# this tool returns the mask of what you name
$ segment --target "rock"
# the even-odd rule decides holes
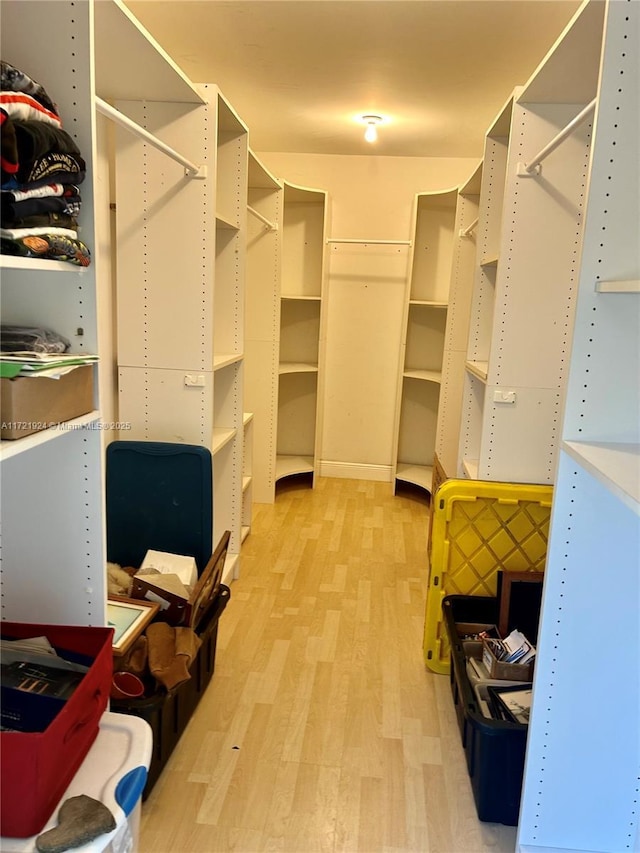
[[[86,795],[81,795],[67,799],[62,805],[58,814],[58,825],[38,836],[36,840],[36,849],[42,853],[59,853],[86,844],[101,835],[110,832],[116,828],[116,822],[110,810],[102,803]]]

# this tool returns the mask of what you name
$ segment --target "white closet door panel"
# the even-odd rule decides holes
[[[317,373],[293,373],[280,375],[279,381],[277,435],[277,455],[314,457],[316,422],[317,390]]]
[[[640,763],[640,742],[637,736],[640,713],[640,668],[638,658],[640,629],[638,551],[640,544],[640,522],[637,514],[623,504],[562,451],[556,489],[537,658],[519,843],[546,847],[606,851],[610,853],[634,849],[628,842],[637,823],[637,770]],[[593,643],[585,657],[585,628],[606,622],[606,643]],[[615,697],[615,733],[603,721],[603,708]]]
[[[213,425],[213,373],[188,373],[182,370],[170,370],[121,367],[119,371],[119,406],[120,420],[130,424],[130,429],[120,437],[133,440],[148,440],[174,442],[211,446]],[[184,384],[193,380],[204,382],[203,387]]]
[[[2,461],[0,483],[0,500],[2,507],[2,618],[16,621],[89,625],[106,625],[106,577],[103,544],[103,484],[100,461],[102,432],[87,425],[84,429],[63,431],[53,440]]]
[[[449,351],[444,354],[443,375],[443,382],[440,389],[436,447],[437,456],[443,468],[450,478],[456,475],[459,439],[460,435],[465,371],[466,351]]]
[[[324,407],[322,458],[342,462],[391,464],[394,441],[397,386],[401,368],[398,342],[402,336],[403,309],[409,252],[406,246],[333,244],[329,256],[329,290],[327,310],[327,332]]]
[[[252,426],[254,439],[253,469],[253,497],[256,502],[273,503],[274,497],[277,415],[276,406],[278,383],[277,363],[278,357],[278,349],[277,342],[248,340],[246,344],[245,361],[245,389],[244,396],[246,408],[254,414]]]
[[[210,281],[214,264],[212,235],[215,211],[209,197],[212,178],[197,180],[186,177],[184,167],[122,128],[117,129],[116,179],[118,248],[118,339],[119,361],[123,365],[175,368],[188,364],[207,370],[212,364],[211,337],[210,333],[213,297]],[[212,163],[207,141],[212,133],[211,109],[207,107],[191,108],[176,104],[135,104],[127,102],[118,106],[138,123],[195,163]]]
[[[561,411],[562,395],[558,390],[536,389],[487,385],[486,392],[480,458],[479,478],[497,481],[529,483],[552,483],[554,477]],[[494,396],[514,392],[515,402],[496,402]]]
[[[3,269],[1,274],[2,286],[0,293],[2,323],[34,325],[44,325],[67,338],[71,344],[71,350],[78,352],[97,353],[98,347],[95,317],[96,303],[94,275],[81,272],[74,268],[45,275],[41,272],[24,269]]]
[[[515,191],[503,216],[504,233],[497,270],[497,291],[489,380],[494,384],[561,388],[565,383],[577,284],[578,266],[584,210],[584,192],[589,161],[590,123],[586,121],[541,164],[541,175],[516,179]],[[515,105],[513,131],[515,139],[508,168],[515,170],[517,162],[528,162],[577,115],[583,105]]]

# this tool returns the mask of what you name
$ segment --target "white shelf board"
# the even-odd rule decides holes
[[[80,430],[84,428],[92,428],[90,424],[97,424],[100,419],[100,414],[97,410],[65,422],[45,430],[40,431],[16,440],[0,440],[0,461],[34,449],[39,446],[62,436],[69,431]]]
[[[215,371],[239,362],[243,360],[243,354],[230,354],[220,353],[218,354],[214,354],[213,365],[213,370]]]
[[[610,281],[598,281],[595,286],[595,291],[601,293],[640,293],[640,279],[636,279],[634,280]]]
[[[257,156],[253,150],[249,147],[248,156],[248,187],[251,189],[258,188],[279,190],[283,187],[278,180],[264,165]]]
[[[575,461],[583,467],[636,514],[640,516],[640,444],[593,443],[568,441],[563,443],[562,447],[571,457]]]
[[[287,362],[279,363],[279,374],[300,373],[306,372],[307,373],[318,372],[318,365],[311,363]]]
[[[217,453],[235,437],[236,433],[236,429],[214,428],[213,432],[211,452],[213,456]]]
[[[216,227],[226,230],[239,231],[239,226],[223,215],[216,213]]]
[[[64,261],[49,260],[34,258],[27,258],[9,255],[0,254],[0,269],[11,270],[18,270],[56,272],[72,273],[78,275],[86,274],[91,267],[83,267]]]
[[[242,482],[242,489],[243,493],[247,491],[252,482],[252,477],[250,476],[244,476]]]
[[[252,421],[254,417],[254,413],[246,412],[244,413],[243,414],[243,426],[245,427]]]
[[[465,475],[471,479],[478,479],[479,464],[478,460],[473,460],[463,459],[463,468]]]
[[[120,0],[102,0],[93,4],[95,20],[94,32],[96,60],[96,90],[98,95],[106,100],[165,101],[199,104],[206,102],[199,90]]]
[[[414,369],[409,369],[404,371],[403,372],[403,376],[407,378],[430,382],[440,384],[442,380],[442,375],[441,371],[422,370]]]
[[[408,301],[410,306],[420,306],[436,308],[445,308],[449,307],[447,302],[426,300],[420,300],[412,299]]]
[[[433,479],[433,466],[424,466],[398,462],[396,472],[396,479],[411,483],[431,492]]]
[[[465,364],[465,369],[470,373],[485,383],[486,383],[488,374],[488,361],[467,361]]]
[[[281,299],[284,300],[309,301],[320,301],[322,296],[318,295],[303,295],[289,294],[281,293]]]
[[[243,525],[241,528],[241,540],[243,543],[250,533],[251,528],[250,525]]]
[[[283,455],[276,458],[276,470],[275,479],[277,480],[290,475],[302,473],[311,473],[314,471],[313,458],[304,456]]]
[[[499,259],[498,255],[485,258],[480,261],[480,266],[484,267],[488,267],[497,266]]]

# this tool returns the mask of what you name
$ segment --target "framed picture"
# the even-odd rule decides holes
[[[193,630],[197,628],[211,606],[219,589],[231,535],[230,531],[225,531],[213,554],[194,589],[191,601],[191,611],[189,625]]]
[[[140,635],[158,612],[160,605],[156,602],[114,596],[107,599],[107,626],[114,628],[114,634],[112,645],[114,656],[121,656],[125,654],[133,643]]]
[[[494,700],[492,704],[498,718],[527,725],[529,721],[532,701],[532,684],[500,687],[492,685],[487,688]]]
[[[498,629],[501,637],[506,637],[514,627],[522,631],[533,644],[537,641],[538,626],[544,578],[544,572],[526,571],[504,571],[499,573],[498,591],[499,603],[499,614]]]

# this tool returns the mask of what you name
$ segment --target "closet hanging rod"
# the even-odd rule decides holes
[[[361,239],[336,239],[327,239],[327,243],[359,244],[395,245],[406,245],[411,246],[413,241],[395,240],[385,240],[375,239],[371,240]]]
[[[247,205],[247,211],[257,218],[267,226],[271,230],[277,230],[278,225],[273,223],[251,206]]]
[[[528,163],[518,163],[517,175],[523,177],[540,174],[540,165],[545,158],[550,154],[594,111],[597,101],[595,97],[589,104],[584,107],[566,127],[562,130]]]
[[[470,236],[478,224],[479,218],[477,217],[471,224],[464,229],[459,229],[459,237],[466,237]]]
[[[97,96],[95,100],[97,110],[109,118],[149,143],[185,167],[185,174],[189,177],[201,179],[206,178],[206,166],[198,166],[187,159],[136,123],[124,114]]]

